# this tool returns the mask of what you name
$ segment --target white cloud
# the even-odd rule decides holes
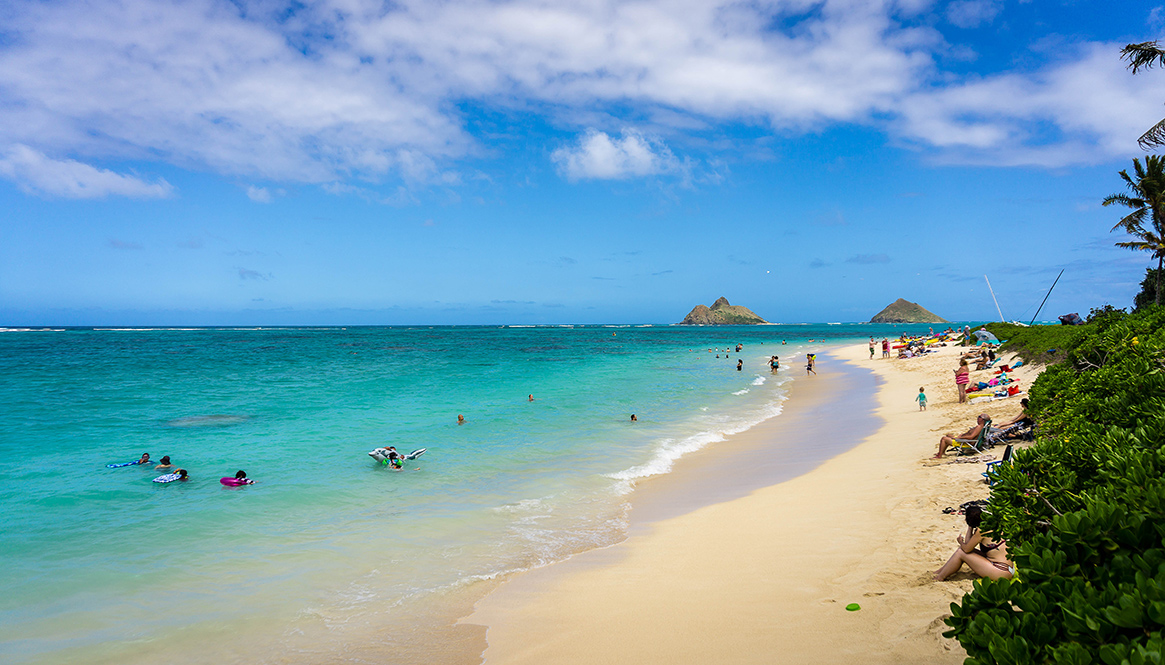
[[[40,152],[25,145],[17,144],[10,147],[0,158],[0,176],[12,180],[25,192],[75,199],[103,198],[110,195],[137,198],[168,198],[173,192],[172,186],[162,178],[152,183],[133,176],[121,174],[69,159],[59,160],[50,158]]]
[[[272,200],[272,194],[267,188],[252,185],[247,187],[246,194],[251,201],[262,203],[270,203]]]
[[[968,29],[977,27],[985,23],[990,23],[1002,9],[1002,3],[997,0],[956,0],[947,6],[947,17],[950,22],[958,27]]]
[[[789,136],[843,122],[877,126],[948,158],[999,163],[1072,163],[1133,150],[1132,123],[1143,131],[1144,106],[1160,107],[1159,76],[1130,77],[1109,45],[1084,45],[1073,58],[1030,71],[978,78],[939,72],[935,54],[955,52],[938,31],[901,18],[943,10],[956,25],[979,25],[996,17],[999,0],[961,0],[934,8],[929,0],[635,0],[397,0],[323,0],[304,4],[265,0],[123,0],[119,2],[13,0],[4,9],[5,39],[0,46],[0,151],[18,145],[46,154],[68,154],[81,159],[145,159],[261,180],[307,182],[363,189],[389,175],[410,183],[457,184],[459,176],[451,161],[490,154],[469,132],[462,104],[540,115],[569,130],[596,129],[567,152],[555,152],[567,177],[622,177],[658,172],[674,155],[659,143],[615,131],[627,125],[650,127],[652,136],[695,135],[722,122],[755,124]],[[146,187],[170,187],[121,176]]]
[[[903,101],[897,132],[926,146],[941,148],[946,159],[964,162],[1010,165],[1062,166],[1066,164],[1095,162],[1137,151],[1136,138],[1165,115],[1165,76],[1155,70],[1133,77],[1119,59],[1120,43],[1082,45],[1074,57],[1032,73],[998,75],[911,95]]]
[[[576,144],[555,150],[551,158],[558,166],[561,173],[571,180],[590,179],[622,179],[635,176],[653,175],[677,170],[678,162],[669,149],[661,143],[650,141],[641,134],[633,130],[624,130],[621,138],[612,139],[607,133],[591,129],[580,137]]]

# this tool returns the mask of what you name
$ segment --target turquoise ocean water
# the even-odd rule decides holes
[[[626,524],[626,501],[636,479],[667,472],[674,459],[779,414],[790,381],[803,374],[804,353],[837,343],[928,327],[824,324],[742,327],[619,326],[0,330],[0,662],[13,663],[262,662],[395,662],[430,662],[439,627],[425,628],[444,601],[478,582],[621,540]],[[192,475],[188,483],[155,484],[152,466],[108,469],[105,464],[135,460],[145,451],[156,461],[166,455]],[[378,465],[366,453],[381,445],[429,451],[400,472]],[[228,490],[218,481],[242,468],[259,484]],[[766,363],[775,352],[786,367],[773,376]]]

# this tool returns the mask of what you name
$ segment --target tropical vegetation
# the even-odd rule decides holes
[[[1165,49],[1161,49],[1157,41],[1128,44],[1121,52],[1121,57],[1129,62],[1129,67],[1134,75],[1142,69],[1148,69],[1156,65],[1165,66]],[[1139,145],[1146,150],[1165,145],[1165,119],[1163,119],[1143,134],[1138,141]]]
[[[1140,309],[1149,305],[1159,303],[1160,283],[1163,270],[1159,269],[1150,268],[1146,270],[1146,275],[1141,284],[1141,291],[1134,297],[1134,309]]]
[[[967,665],[1042,663],[1160,665],[1165,659],[1165,462],[1165,307],[1149,306],[1132,314],[1113,308],[1097,309],[1086,326],[1038,326],[1026,329],[1020,342],[1025,349],[1058,348],[1063,360],[1047,367],[1030,389],[1030,408],[1039,425],[1036,445],[1016,452],[1010,464],[1000,467],[985,517],[983,529],[1007,538],[1010,554],[1019,572],[1014,580],[978,580],[960,603],[952,604],[948,636],[956,637],[968,653]]]
[[[1141,251],[1149,251],[1158,261],[1158,278],[1165,263],[1165,158],[1158,156],[1146,156],[1144,165],[1134,157],[1134,178],[1125,169],[1119,172],[1129,193],[1112,194],[1103,200],[1102,206],[1121,205],[1132,210],[1113,227],[1113,231],[1120,229],[1133,236],[1135,240],[1115,243],[1119,247]],[[1160,282],[1155,287],[1155,304],[1160,304]]]

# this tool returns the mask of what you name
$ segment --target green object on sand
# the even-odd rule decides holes
[[[855,603],[852,603],[847,605],[845,609],[848,611],[857,611],[861,609],[859,604]]]

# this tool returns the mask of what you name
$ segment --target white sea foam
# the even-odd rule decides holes
[[[732,393],[733,395],[740,396],[746,394],[750,392],[750,390],[746,388],[739,391],[736,391]]]
[[[727,415],[709,417],[712,427],[683,438],[664,438],[657,445],[653,457],[645,463],[608,475],[612,479],[622,481],[631,481],[670,472],[675,461],[687,454],[701,449],[713,443],[724,441],[728,436],[742,432],[781,413],[786,396],[782,393],[777,400],[737,420],[733,420]]]
[[[751,385],[758,386],[763,385],[766,381],[766,377],[762,376],[756,376],[753,381]]]
[[[543,509],[544,505],[544,499],[524,499],[514,503],[493,507],[492,511],[500,513],[520,513]]]

